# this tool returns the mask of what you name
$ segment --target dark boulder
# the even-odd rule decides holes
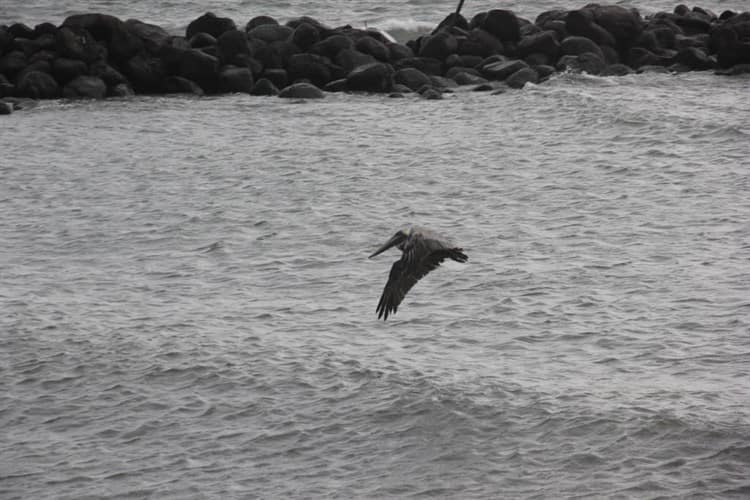
[[[107,56],[107,52],[106,48],[94,39],[88,31],[82,28],[72,28],[64,26],[57,31],[57,46],[59,54],[64,57],[81,60],[87,63],[102,59],[106,60]]]
[[[181,50],[177,53],[178,57],[177,62],[177,75],[188,79],[196,83],[207,93],[214,93],[217,89],[217,83],[220,64],[219,59],[200,50],[193,49]]]
[[[352,49],[354,45],[353,41],[347,36],[339,34],[335,34],[325,39],[320,41],[311,47],[309,52],[327,57],[332,60],[334,60],[340,51],[347,49]]]
[[[390,52],[387,46],[383,43],[368,35],[359,38],[355,43],[355,49],[362,53],[370,55],[382,62],[389,62]]]
[[[480,27],[487,32],[491,34],[501,41],[519,41],[521,37],[519,20],[513,11],[506,10],[494,9],[489,11],[481,22]]]
[[[365,54],[354,49],[344,49],[339,51],[335,58],[335,63],[346,71],[350,71],[359,66],[375,62],[377,62],[375,58],[369,54]]]
[[[394,63],[394,67],[396,70],[409,67],[412,67],[417,69],[428,75],[443,75],[443,63],[439,60],[431,58],[415,57],[410,58],[406,58],[398,60]]]
[[[203,96],[205,94],[202,88],[194,82],[186,78],[172,75],[166,78],[163,84],[163,92],[170,94],[190,94],[199,96]]]
[[[246,59],[252,56],[247,34],[243,31],[233,29],[225,32],[216,39],[216,44],[218,56],[221,63],[242,66],[246,65]]]
[[[317,87],[309,83],[297,83],[286,87],[279,92],[278,97],[283,98],[298,98],[302,99],[323,98],[325,97],[324,92]]]
[[[586,52],[576,55],[566,55],[560,58],[557,64],[557,69],[563,71],[584,72],[593,75],[597,75],[601,73],[606,66],[606,63],[601,55],[591,52]]]
[[[288,72],[284,69],[279,68],[277,69],[273,69],[265,69],[262,74],[263,78],[267,79],[273,83],[277,88],[282,89],[288,86],[289,80]]]
[[[554,61],[558,57],[560,50],[560,44],[554,31],[544,31],[522,38],[518,45],[518,53],[522,58],[534,53],[541,53],[547,56],[550,60]]]
[[[89,75],[101,78],[109,88],[111,88],[123,83],[127,83],[127,79],[116,69],[103,61],[98,61],[93,63],[89,68]]]
[[[260,78],[255,84],[252,89],[250,93],[251,95],[262,96],[274,96],[279,94],[279,89],[275,86],[273,82],[266,78]]]
[[[318,55],[306,53],[294,54],[290,59],[287,69],[291,81],[306,80],[321,88],[332,79],[331,72],[326,59]]]
[[[625,62],[632,68],[638,69],[644,66],[666,66],[671,60],[662,57],[646,49],[638,47],[632,47],[627,53]]]
[[[284,65],[284,58],[278,48],[273,44],[268,44],[264,42],[259,42],[254,48],[254,57],[261,65],[265,69],[281,69]]]
[[[502,42],[489,33],[481,29],[473,29],[464,37],[458,39],[458,43],[457,54],[464,55],[471,55],[475,56],[486,57],[491,55],[503,53],[505,49]]]
[[[600,74],[603,76],[624,76],[633,73],[633,70],[628,66],[624,64],[618,63],[616,64],[611,64],[605,67],[603,71]]]
[[[50,35],[54,38],[56,34],[57,28],[55,25],[49,22],[45,22],[43,23],[37,24],[34,28],[33,38],[37,39],[43,35]]]
[[[453,54],[445,59],[445,66],[449,68],[456,67],[473,68],[482,63],[483,57],[479,56],[465,55]]]
[[[34,99],[52,99],[60,97],[60,88],[57,83],[51,75],[47,73],[39,71],[28,71],[21,74],[16,84],[16,88],[17,94],[21,97],[28,97]]]
[[[124,75],[128,78],[136,92],[141,93],[157,93],[161,92],[162,86],[166,73],[163,62],[159,59],[144,53],[140,53],[131,58],[124,64],[122,68]]]
[[[308,51],[312,46],[320,41],[320,33],[318,28],[306,22],[301,22],[294,30],[292,37],[293,43],[303,51]]]
[[[458,49],[458,42],[455,36],[445,31],[439,31],[432,35],[424,37],[420,45],[419,57],[429,57],[441,60],[445,60],[449,56],[456,53]]]
[[[268,24],[261,24],[248,31],[248,36],[260,40],[267,42],[271,42],[284,41],[291,38],[294,31],[293,29],[287,26]]]
[[[440,31],[446,30],[447,31],[453,28],[458,28],[467,31],[469,30],[469,24],[465,17],[460,14],[453,12],[441,21],[432,33],[435,34]]]
[[[674,59],[675,62],[684,65],[692,70],[702,71],[716,68],[716,61],[708,56],[704,50],[694,47],[690,47],[680,50]]]
[[[439,100],[443,99],[443,95],[440,90],[430,86],[426,86],[419,90],[419,94],[423,99],[430,100]]]
[[[480,71],[484,77],[490,80],[503,80],[505,79],[514,73],[524,68],[528,68],[528,64],[520,60],[507,60],[505,61],[495,62],[487,64],[481,67]]]
[[[61,57],[53,60],[52,67],[52,74],[56,80],[63,85],[72,80],[88,73],[89,69],[87,64],[80,60]]]
[[[142,41],[144,48],[152,54],[157,52],[163,45],[168,43],[175,44],[174,38],[178,38],[185,41],[186,46],[188,37],[172,37],[166,30],[159,26],[152,24],[146,23],[133,19],[128,19],[125,23],[128,30],[139,39]]]
[[[7,27],[0,25],[0,55],[2,55],[10,44],[13,39],[12,35],[8,31]]]
[[[571,36],[580,36],[588,38],[601,45],[605,45],[616,46],[616,41],[613,35],[600,25],[596,23],[594,13],[590,8],[579,9],[568,12],[565,18],[565,31]]]
[[[229,66],[224,68],[219,72],[218,81],[218,91],[224,93],[251,93],[254,85],[253,73],[247,67],[237,67]]]
[[[405,45],[390,42],[386,44],[389,50],[389,60],[393,62],[397,61],[401,59],[409,58],[414,57],[414,53],[412,49]]]
[[[226,32],[237,28],[233,20],[228,18],[217,17],[214,13],[208,12],[194,20],[187,26],[185,38],[189,39],[199,32],[204,32],[209,34],[218,39],[219,36]]]
[[[327,92],[343,92],[348,90],[346,77],[341,79],[334,80],[325,85],[324,90]]]
[[[196,34],[188,41],[190,48],[203,49],[209,47],[213,47],[217,45],[217,39],[208,33],[201,32]],[[233,30],[227,33],[235,32],[237,30]]]
[[[117,61],[125,61],[144,48],[144,42],[130,26],[114,16],[93,13],[91,14],[82,14],[70,16],[63,21],[62,26],[77,30],[85,30],[91,34],[94,39],[106,46],[109,57]]]
[[[34,39],[34,29],[23,23],[15,23],[8,27],[8,32],[12,38],[17,38]]]
[[[70,99],[102,99],[106,96],[107,88],[105,82],[97,77],[84,75],[77,77],[65,85],[62,92],[64,97]]]
[[[459,71],[450,76],[457,84],[462,85],[476,85],[484,83],[487,83],[488,80],[474,73],[466,71]]]
[[[519,89],[524,87],[528,83],[538,83],[539,79],[539,76],[535,70],[529,67],[527,67],[518,70],[507,78],[504,83],[510,87]]]
[[[245,27],[245,32],[250,32],[254,28],[258,26],[265,25],[279,25],[277,20],[269,16],[261,15],[262,16],[257,16],[253,18],[248,21]]]
[[[8,102],[2,101],[0,101],[0,115],[7,115],[11,114],[14,110],[14,108],[12,104]]]
[[[15,87],[4,75],[0,73],[0,97],[10,96],[15,93]]]
[[[578,36],[571,36],[566,38],[561,42],[560,47],[561,54],[566,55],[578,55],[587,52],[598,54],[604,60],[604,54],[601,48],[594,42],[586,37]]]
[[[135,93],[132,88],[128,83],[122,83],[116,85],[108,90],[108,97],[130,97],[136,94]]]
[[[27,66],[29,62],[24,53],[20,51],[12,51],[0,57],[0,74],[3,74],[9,78],[12,78]]]
[[[370,63],[356,68],[351,71],[347,77],[347,87],[353,91],[378,92],[387,92],[391,90],[393,83],[393,69],[390,65],[383,63]]]
[[[532,68],[537,72],[539,79],[539,83],[547,79],[557,72],[555,68],[549,65],[537,65]]]
[[[614,37],[618,47],[623,48],[630,47],[643,30],[643,21],[637,10],[633,9],[629,9],[616,5],[611,5],[607,6],[597,6],[593,8],[594,18],[597,24],[601,26]]]
[[[402,84],[409,88],[411,91],[415,91],[424,85],[432,83],[429,76],[415,68],[404,68],[395,72],[394,77],[394,83]]]

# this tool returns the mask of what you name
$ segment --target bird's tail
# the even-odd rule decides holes
[[[457,262],[464,263],[468,260],[468,256],[464,253],[462,248],[453,248],[448,251],[448,257]]]

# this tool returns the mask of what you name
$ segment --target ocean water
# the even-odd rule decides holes
[[[96,102],[48,101],[2,118],[0,136],[0,499],[154,498],[748,498],[750,489],[750,78],[697,73],[597,77],[563,74],[537,86],[495,95],[460,89],[441,101],[333,94],[314,102],[234,95],[207,98],[147,97]],[[209,7],[219,13],[313,15],[333,23],[369,19],[438,20],[451,3],[395,2],[367,8],[363,2],[203,4],[99,2],[88,7],[177,27]],[[366,257],[399,228],[411,224],[429,227],[454,239],[470,257],[467,264],[448,262],[418,283],[387,323],[376,320],[375,308],[397,251]],[[81,4],[2,3],[0,17],[38,22],[62,18]],[[554,5],[539,3],[532,15]]]

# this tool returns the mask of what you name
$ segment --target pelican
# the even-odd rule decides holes
[[[379,318],[386,320],[390,314],[395,314],[399,305],[409,290],[425,275],[436,268],[447,258],[464,264],[468,259],[467,255],[463,253],[463,249],[454,246],[434,233],[427,230],[413,227],[408,229],[399,231],[369,257],[372,258],[390,248],[395,246],[403,252],[400,260],[396,261],[391,268],[390,274],[376,309]]]

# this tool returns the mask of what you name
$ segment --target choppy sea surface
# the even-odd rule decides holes
[[[2,118],[0,127],[0,499],[167,498],[748,498],[750,489],[750,77],[719,77],[707,72],[599,77],[560,75],[543,84],[494,96],[461,89],[440,101],[335,94],[310,102],[234,95],[209,98],[147,97],[97,102],[49,101]],[[447,263],[415,285],[394,317],[378,322],[374,310],[397,251],[366,257],[398,229],[411,223],[452,236],[470,256],[468,264]],[[311,4],[311,13],[338,11],[327,3]]]

